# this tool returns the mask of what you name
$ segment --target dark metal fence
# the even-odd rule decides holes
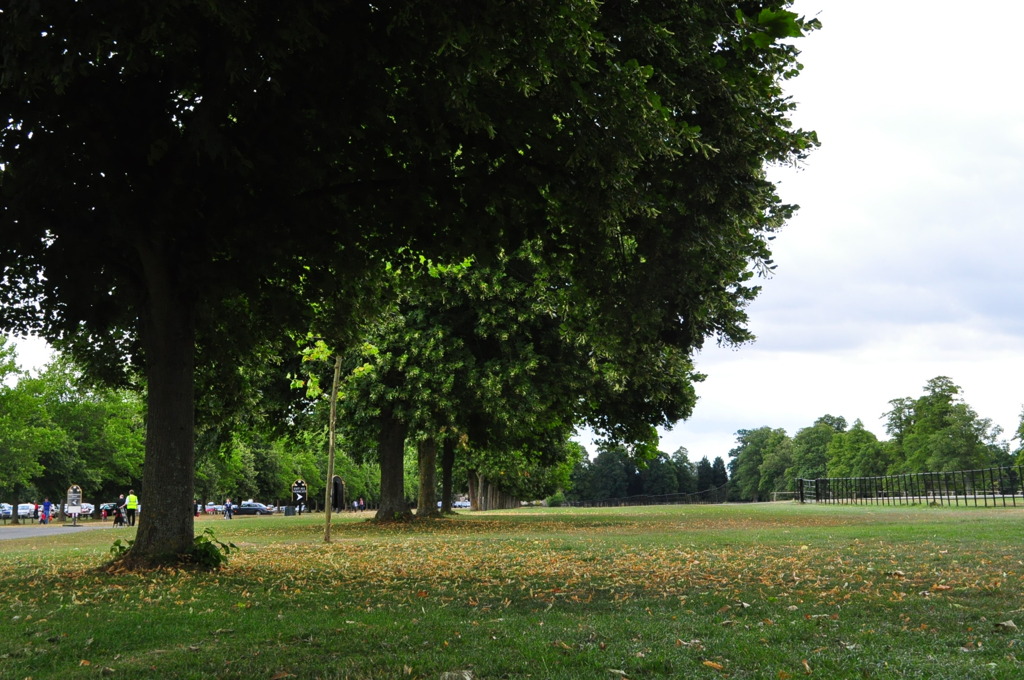
[[[703,504],[726,503],[728,494],[728,482],[720,487],[692,493],[682,493],[659,495],[639,495],[617,498],[611,498],[596,500],[588,500],[566,501],[564,505],[574,507],[607,507],[649,505],[684,504]]]
[[[1024,507],[1024,465],[963,471],[913,473],[872,477],[805,479],[798,480],[797,498],[802,503],[848,503],[891,505],[907,505],[920,504],[987,507]]]

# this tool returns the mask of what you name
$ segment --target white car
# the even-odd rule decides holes
[[[19,518],[25,518],[32,517],[35,513],[35,505],[30,503],[23,503],[18,505],[18,514]]]
[[[13,506],[7,503],[0,503],[0,518],[6,518],[8,519],[12,517],[13,510]]]

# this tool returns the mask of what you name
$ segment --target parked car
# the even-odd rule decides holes
[[[11,519],[13,512],[13,506],[7,503],[0,503],[0,518],[7,519]]]
[[[453,508],[469,508],[472,506],[468,500],[458,500],[453,502]]]
[[[224,506],[210,502],[205,507],[205,512],[209,514],[222,514],[224,511]]]
[[[235,506],[233,512],[236,515],[265,515],[274,513],[274,509],[262,503],[245,501]]]
[[[35,513],[35,505],[31,503],[23,503],[18,505],[18,514],[19,518],[26,518],[33,517]]]

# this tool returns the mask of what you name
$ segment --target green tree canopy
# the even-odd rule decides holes
[[[142,397],[135,391],[108,387],[88,379],[68,356],[59,355],[36,376],[23,382],[24,388],[46,413],[55,433],[50,446],[41,454],[40,461],[44,469],[34,482],[40,492],[54,499],[63,497],[68,487],[73,484],[80,486],[87,500],[105,502],[139,484],[144,456],[145,415]]]
[[[0,477],[0,492],[16,509],[18,503],[28,499],[22,494],[44,474],[43,456],[66,441],[66,434],[52,422],[42,403],[27,386],[30,382],[27,375],[17,364],[15,346],[4,337],[0,336],[0,458],[3,462]],[[17,521],[16,511],[12,516],[12,521]]]
[[[891,462],[887,455],[888,450],[876,436],[865,428],[858,418],[848,431],[835,433],[827,445],[827,476],[832,477],[863,477],[886,475]]]

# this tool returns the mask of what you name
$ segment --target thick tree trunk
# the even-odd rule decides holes
[[[411,518],[411,512],[404,496],[404,446],[406,434],[406,426],[395,417],[391,407],[386,407],[381,414],[378,449],[381,472],[380,505],[375,519],[385,521],[404,520]]]
[[[450,435],[444,441],[442,445],[442,462],[441,460],[442,478],[442,506],[441,511],[446,514],[453,511],[452,505],[453,499],[453,471],[455,456],[456,439]]]
[[[416,517],[436,517],[441,514],[437,504],[437,495],[436,491],[437,447],[436,438],[427,438],[418,443],[418,458],[419,488]]]
[[[11,525],[20,525],[21,522],[18,511],[22,496],[22,489],[21,485],[15,485],[14,490],[14,501],[12,505],[12,512]]]
[[[141,489],[135,489],[141,508],[136,539],[124,562],[143,566],[175,559],[192,551],[194,534],[194,391],[195,333],[193,301],[173,279],[170,263],[153,248],[142,245],[139,249],[145,273],[149,303],[140,322],[140,333],[145,350],[148,387],[146,451]]]

